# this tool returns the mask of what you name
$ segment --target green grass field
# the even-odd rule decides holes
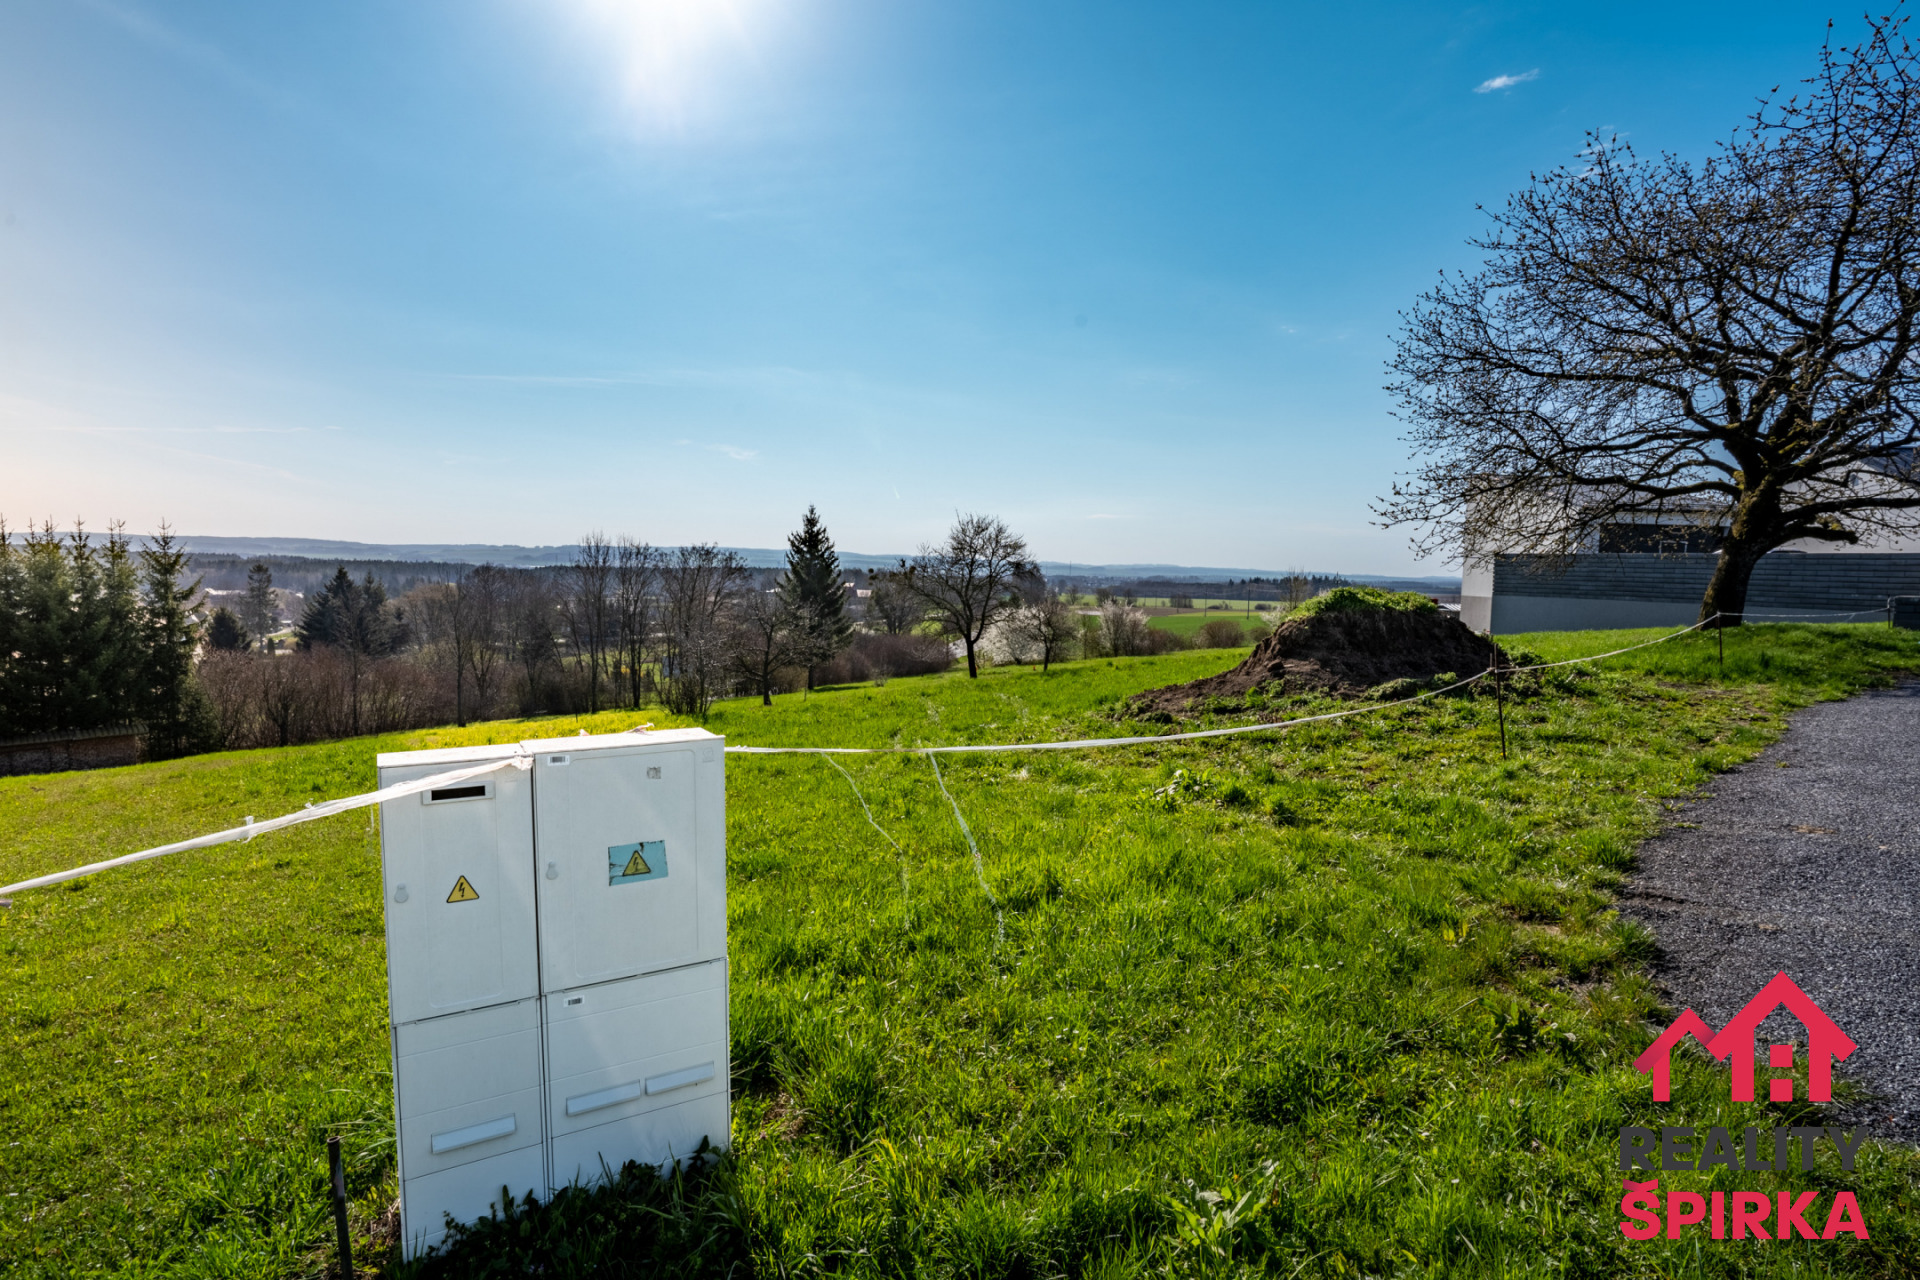
[[[947,757],[941,766],[979,841],[1005,935],[923,756],[847,760],[902,859],[868,827],[840,775],[814,757],[733,757],[728,765],[736,1153],[713,1171],[664,1187],[647,1180],[515,1219],[437,1270],[445,1274],[1118,1276],[1123,1275],[1909,1275],[1920,1269],[1914,1153],[1870,1147],[1855,1170],[1778,1174],[1779,1186],[1856,1188],[1873,1240],[1768,1245],[1622,1240],[1613,1133],[1623,1123],[1787,1123],[1767,1104],[1733,1104],[1699,1060],[1676,1068],[1675,1102],[1657,1107],[1630,1062],[1649,1039],[1648,937],[1612,916],[1608,896],[1671,801],[1777,736],[1788,710],[1920,667],[1915,635],[1873,627],[1750,627],[1729,638],[1724,679],[1710,637],[1693,637],[1553,678],[1507,709],[1513,757],[1500,759],[1491,699],[1451,698],[1288,732],[1106,751]],[[361,1246],[385,1232],[394,1191],[377,832],[360,814],[21,895],[0,913],[0,1030],[9,1064],[0,1113],[0,1267],[21,1276],[316,1276],[328,1257],[323,1136],[346,1133]],[[632,714],[483,726],[0,782],[0,880],[22,878],[370,788],[377,750],[628,728]],[[740,744],[905,746],[1160,731],[1114,718],[1124,694],[1228,668],[1244,649],[938,676],[716,709],[710,727]],[[1548,658],[1592,653],[1638,637],[1597,633],[1513,638]],[[1667,1174],[1662,1187],[1704,1187],[1711,1177]]]

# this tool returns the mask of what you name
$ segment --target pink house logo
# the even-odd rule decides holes
[[[1822,1219],[1819,1191],[1723,1189],[1706,1183],[1701,1191],[1672,1188],[1662,1195],[1659,1179],[1632,1181],[1635,1171],[1705,1173],[1778,1173],[1815,1169],[1816,1143],[1829,1142],[1843,1171],[1852,1173],[1856,1151],[1868,1136],[1864,1128],[1799,1124],[1762,1128],[1662,1124],[1659,1128],[1625,1125],[1619,1134],[1619,1169],[1624,1176],[1620,1231],[1631,1240],[1680,1239],[1691,1228],[1700,1228],[1714,1240],[1833,1240],[1842,1235],[1868,1240],[1868,1229],[1853,1191],[1834,1191]],[[1785,1007],[1807,1031],[1807,1102],[1831,1102],[1833,1063],[1845,1061],[1858,1046],[1785,972],[1779,972],[1717,1033],[1691,1009],[1684,1010],[1634,1062],[1638,1071],[1651,1077],[1653,1100],[1670,1102],[1672,1050],[1690,1035],[1715,1058],[1730,1063],[1732,1101],[1755,1102],[1758,1029],[1776,1010]],[[1779,1071],[1795,1067],[1794,1046],[1776,1043],[1767,1047],[1768,1068]],[[1794,1100],[1795,1080],[1778,1076],[1768,1081],[1768,1100],[1776,1103]]]
[[[1671,1052],[1685,1036],[1694,1036],[1714,1058],[1731,1061],[1731,1098],[1736,1101],[1755,1101],[1757,1037],[1759,1025],[1783,1004],[1806,1028],[1808,1045],[1808,1101],[1831,1102],[1833,1062],[1845,1060],[1858,1046],[1785,972],[1779,972],[1717,1034],[1689,1007],[1634,1062],[1639,1072],[1651,1075],[1654,1100],[1670,1101]],[[1773,1044],[1768,1047],[1768,1066],[1777,1070],[1793,1067],[1793,1045]],[[1782,1102],[1793,1098],[1794,1081],[1777,1077],[1769,1082],[1769,1101]]]

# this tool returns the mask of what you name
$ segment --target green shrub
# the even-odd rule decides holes
[[[1323,613],[1352,612],[1436,612],[1438,607],[1431,598],[1417,593],[1386,591],[1378,588],[1349,586],[1336,588],[1301,605],[1293,613],[1294,617],[1311,616]]]
[[[1193,646],[1199,648],[1237,648],[1247,644],[1246,630],[1239,620],[1230,618],[1209,619],[1198,631],[1193,638]]]

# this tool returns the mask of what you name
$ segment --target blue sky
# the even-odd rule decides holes
[[[216,533],[392,541],[564,543],[593,528],[656,540],[776,546],[811,501],[846,549],[896,553],[938,536],[957,509],[1000,513],[1047,559],[1443,572],[1370,523],[1368,504],[1408,462],[1381,383],[1397,315],[1442,268],[1468,267],[1486,204],[1577,153],[1587,128],[1615,129],[1640,148],[1703,155],[1773,86],[1809,75],[1831,10],[1810,5],[887,3],[876,0],[528,0],[290,5],[18,0],[0,8],[0,516]]]

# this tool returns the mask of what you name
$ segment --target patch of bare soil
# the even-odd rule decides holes
[[[1355,609],[1322,612],[1285,621],[1259,643],[1241,666],[1209,678],[1141,693],[1130,701],[1131,711],[1181,713],[1212,703],[1242,702],[1257,692],[1264,697],[1318,693],[1358,698],[1382,685],[1404,680],[1424,683],[1441,674],[1471,675],[1507,658],[1496,643],[1468,628],[1451,613],[1389,609]]]

